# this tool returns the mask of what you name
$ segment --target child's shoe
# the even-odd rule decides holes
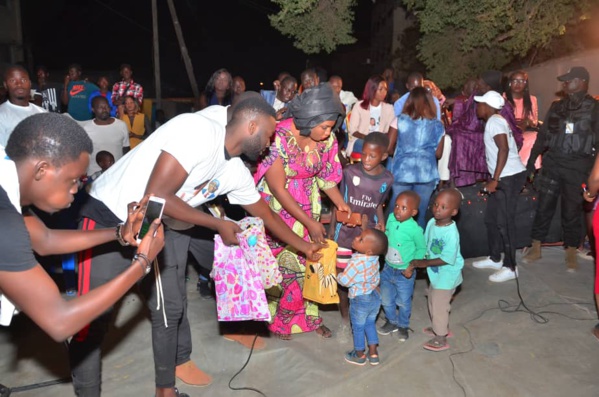
[[[423,345],[423,348],[430,351],[436,351],[434,352],[442,351],[446,350],[450,348],[449,344],[447,342],[446,337],[442,336],[436,336],[430,340]]]
[[[378,354],[368,354],[367,356],[368,362],[369,360],[370,365],[375,366],[380,364],[380,360]]]
[[[385,324],[377,329],[377,333],[381,335],[388,335],[392,333],[392,332],[396,332],[398,331],[398,327],[386,320]]]
[[[397,330],[398,334],[398,338],[400,342],[405,342],[409,337],[409,332],[408,334],[409,328],[405,327],[398,327]]]
[[[367,356],[363,353],[364,354],[360,357],[357,353],[355,349],[345,354],[345,360],[349,363],[361,366],[365,365],[367,360]]]

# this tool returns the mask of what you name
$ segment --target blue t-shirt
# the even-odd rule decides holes
[[[69,98],[68,105],[68,112],[75,120],[79,121],[92,120],[92,114],[89,108],[89,96],[95,91],[100,89],[94,84],[81,80],[79,81],[74,81],[70,82],[67,88]]]
[[[454,289],[462,283],[462,269],[464,265],[464,260],[460,251],[460,237],[455,221],[446,226],[436,226],[434,218],[431,218],[426,226],[425,236],[427,247],[427,259],[434,259],[439,258],[444,261],[447,265],[437,266],[431,266],[427,267],[427,273],[431,284],[434,289],[449,290]]]

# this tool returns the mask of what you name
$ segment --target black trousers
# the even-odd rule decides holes
[[[563,233],[563,239],[565,247],[578,247],[581,241],[582,231],[582,224],[583,204],[581,184],[587,182],[588,172],[573,170],[555,166],[549,167],[544,165],[538,178],[538,204],[533,225],[531,236],[534,240],[543,241],[547,234],[558,202],[558,198],[561,198],[561,222]]]
[[[515,223],[516,209],[519,194],[523,187],[526,177],[526,171],[507,177],[502,177],[497,186],[497,191],[489,196],[487,200],[487,206],[485,216],[485,223],[487,227],[488,242],[491,260],[498,262],[501,258],[501,253],[504,253],[504,266],[514,270],[516,266],[515,258],[516,244],[516,227]]]

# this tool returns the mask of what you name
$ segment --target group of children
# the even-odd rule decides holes
[[[375,132],[365,136],[360,163],[349,165],[344,168],[340,190],[353,213],[362,216],[349,218],[347,222],[338,222],[334,216],[331,225],[331,231],[338,245],[337,280],[339,285],[340,311],[345,325],[351,323],[354,349],[345,355],[345,361],[358,365],[379,365],[378,346],[378,334],[385,335],[397,333],[401,342],[408,339],[409,322],[417,268],[426,268],[430,284],[428,290],[428,307],[432,325],[423,329],[424,333],[433,337],[422,346],[429,351],[440,351],[448,349],[450,302],[457,286],[461,285],[464,260],[460,253],[459,233],[453,218],[458,212],[462,199],[461,193],[455,189],[444,189],[437,194],[432,207],[432,216],[424,231],[414,220],[421,198],[413,191],[401,192],[393,204],[393,211],[385,222],[383,209],[385,201],[389,198],[393,177],[383,164],[387,157],[388,138],[386,134]],[[386,321],[378,330],[375,323],[382,305]],[[381,256],[385,258],[383,269],[379,272]]]

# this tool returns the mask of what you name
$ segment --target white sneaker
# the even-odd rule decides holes
[[[517,267],[515,271],[514,271],[507,267],[502,267],[502,268],[490,276],[489,275],[489,280],[493,282],[502,282],[515,279],[518,275],[518,272]]]
[[[504,263],[500,260],[499,262],[495,262],[489,257],[486,258],[481,260],[475,261],[472,264],[473,267],[480,269],[489,269],[498,270],[502,268]]]

